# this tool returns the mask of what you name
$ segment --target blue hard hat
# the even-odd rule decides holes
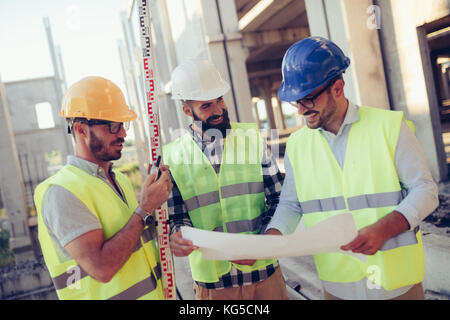
[[[350,60],[335,43],[321,37],[309,37],[293,44],[286,52],[282,64],[282,70],[283,80],[278,92],[278,97],[283,101],[296,101],[303,98],[316,89],[344,72],[350,64]]]

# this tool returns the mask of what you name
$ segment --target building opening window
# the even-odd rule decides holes
[[[38,125],[40,129],[46,129],[55,127],[55,125],[52,112],[51,104],[48,102],[41,102],[43,103],[38,103],[35,105],[35,109],[37,117]]]

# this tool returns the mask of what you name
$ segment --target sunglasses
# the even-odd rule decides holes
[[[89,120],[81,118],[82,119],[76,119],[74,122],[78,121],[79,122],[88,124],[88,126],[99,125],[104,125],[108,126],[109,132],[112,134],[116,134],[121,130],[122,126],[123,126],[126,131],[128,130],[130,126],[130,122],[116,122],[104,120],[93,119]]]

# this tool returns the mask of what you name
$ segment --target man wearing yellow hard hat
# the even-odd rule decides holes
[[[172,187],[167,167],[162,167],[162,174],[159,179],[153,174],[148,176],[144,182],[140,202],[138,203],[131,184],[124,174],[113,168],[111,161],[120,158],[128,124],[138,116],[127,106],[122,92],[114,83],[101,77],[88,77],[82,79],[70,87],[64,96],[60,115],[68,120],[68,132],[73,135],[75,143],[75,155],[69,157],[66,165],[53,176],[44,181],[36,188],[34,197],[38,215],[39,238],[45,261],[60,299],[165,299],[160,279],[161,273],[159,258],[154,241],[154,221],[152,212],[167,200]]]

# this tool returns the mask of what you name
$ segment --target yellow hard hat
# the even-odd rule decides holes
[[[126,103],[125,98],[120,88],[111,81],[101,77],[95,76],[90,76],[82,79],[71,86],[64,95],[60,115],[65,118],[76,118],[97,119],[118,122],[128,122],[136,119],[137,115]]]

